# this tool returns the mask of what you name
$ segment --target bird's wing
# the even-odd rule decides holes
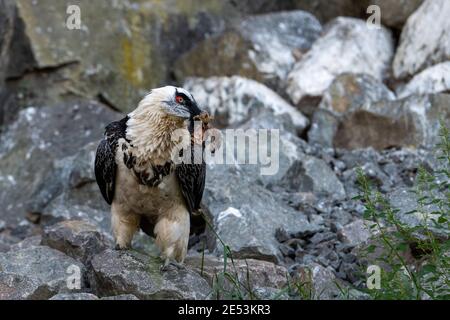
[[[107,140],[108,139],[103,139],[97,149],[96,157],[95,162],[95,174],[97,183],[103,196],[107,203],[111,205],[113,200],[115,187],[115,178],[116,174],[117,166],[115,162],[115,152],[111,149],[110,145]]]
[[[200,205],[204,191],[206,175],[206,166],[203,162],[203,164],[181,164],[177,165],[175,171],[180,184],[181,190],[185,200],[188,209],[191,214],[200,209]]]
[[[128,120],[128,116],[120,121],[114,122],[110,124],[106,127],[105,136],[103,140],[100,143],[97,149],[95,161],[95,174],[97,183],[103,196],[107,203],[111,205],[113,200],[115,188],[115,182],[117,166],[115,161],[115,157],[120,137],[125,139],[126,131],[126,123]]]

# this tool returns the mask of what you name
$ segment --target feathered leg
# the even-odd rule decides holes
[[[112,218],[112,228],[116,244],[115,249],[120,250],[130,249],[132,240],[134,235],[138,229],[140,221],[140,216],[135,214],[130,213],[126,213],[118,206],[113,203],[111,208]]]
[[[181,268],[187,253],[190,226],[189,213],[183,204],[173,207],[170,211],[159,218],[155,226],[156,244],[160,250],[162,259],[165,261],[161,269],[163,271],[167,270],[170,264],[180,269]]]

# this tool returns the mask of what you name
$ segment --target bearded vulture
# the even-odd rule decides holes
[[[154,236],[164,262],[161,270],[166,270],[169,265],[180,267],[186,257],[190,232],[190,221],[199,209],[205,185],[205,163],[196,164],[174,163],[172,155],[176,142],[172,138],[172,133],[178,129],[187,129],[193,136],[193,127],[194,119],[203,114],[192,95],[182,88],[169,86],[161,88],[154,89],[140,102],[137,108],[120,121],[113,122],[107,126],[104,137],[98,146],[95,162],[95,174],[97,183],[106,202],[111,205],[112,229],[117,250],[129,249],[134,235],[140,228],[149,235]]]

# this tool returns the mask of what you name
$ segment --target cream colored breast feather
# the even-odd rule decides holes
[[[127,123],[127,128],[126,135],[127,139],[131,141],[133,155],[136,157],[136,164],[139,166],[145,166],[149,163],[155,165],[164,165],[171,157],[172,150],[176,144],[172,139],[172,135],[175,130],[182,128],[187,128],[187,124],[185,120],[169,115],[162,110],[161,104],[165,96],[159,95],[156,91],[143,99],[135,110],[129,114],[129,119]]]

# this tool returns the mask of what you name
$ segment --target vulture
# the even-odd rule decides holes
[[[130,249],[134,234],[140,229],[154,238],[163,262],[161,270],[167,270],[169,266],[183,267],[183,263],[187,253],[189,239],[193,220],[198,225],[200,205],[205,185],[206,166],[203,160],[198,163],[191,161],[173,161],[173,153],[181,156],[185,149],[178,150],[180,142],[173,138],[173,134],[179,129],[183,130],[188,134],[192,160],[194,156],[194,121],[203,117],[205,113],[200,110],[192,94],[181,88],[166,86],[151,91],[139,104],[137,108],[122,119],[106,126],[104,137],[97,148],[95,163],[95,172],[96,180],[104,199],[111,207],[111,224],[116,250]],[[200,142],[202,149],[205,143]]]

